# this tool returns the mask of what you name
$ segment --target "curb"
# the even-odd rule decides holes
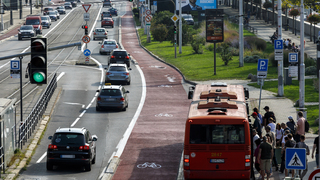
[[[98,179],[103,180],[111,180],[114,174],[115,173],[118,166],[120,162],[120,161],[119,157],[115,156],[110,160],[111,161],[107,164],[109,165],[104,169],[103,176],[100,178]]]

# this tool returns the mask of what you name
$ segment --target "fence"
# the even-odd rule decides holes
[[[46,109],[48,103],[57,86],[57,82],[56,75],[55,73],[54,75],[44,92],[40,97],[38,101],[27,118],[20,125],[19,130],[19,134],[18,147],[22,148],[25,143],[31,136],[36,127],[37,124],[42,117]]]

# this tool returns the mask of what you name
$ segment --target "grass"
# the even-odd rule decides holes
[[[14,164],[17,159],[19,159],[21,161],[25,156],[25,154],[23,152],[22,153],[20,149],[16,149],[14,152],[14,155],[11,159],[7,166],[10,166]]]
[[[230,61],[228,65],[224,65],[219,53],[216,53],[216,75],[214,75],[214,53],[204,48],[203,54],[194,54],[191,45],[182,46],[182,54],[179,54],[177,47],[177,58],[174,58],[174,46],[169,41],[165,41],[161,43],[157,41],[151,41],[151,43],[146,43],[147,36],[143,34],[143,29],[139,29],[139,33],[142,45],[165,61],[175,66],[185,75],[186,79],[194,81],[202,81],[220,79],[246,79],[249,73],[257,74],[257,63],[244,63],[244,67],[239,67],[239,56],[234,56],[232,61]],[[269,66],[268,71],[269,71],[268,78],[277,78],[277,68]]]

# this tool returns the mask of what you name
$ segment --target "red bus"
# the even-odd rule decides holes
[[[235,85],[197,85],[194,91],[193,100],[190,106],[188,117],[185,130],[184,151],[184,179],[250,179],[251,171],[251,150],[250,127],[248,118],[247,107],[245,100],[249,93],[244,90],[243,86]]]

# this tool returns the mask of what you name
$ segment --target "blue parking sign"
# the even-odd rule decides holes
[[[274,40],[274,48],[277,49],[283,49],[283,40]]]
[[[268,59],[259,59],[258,62],[258,67],[257,71],[267,71],[268,69]]]

